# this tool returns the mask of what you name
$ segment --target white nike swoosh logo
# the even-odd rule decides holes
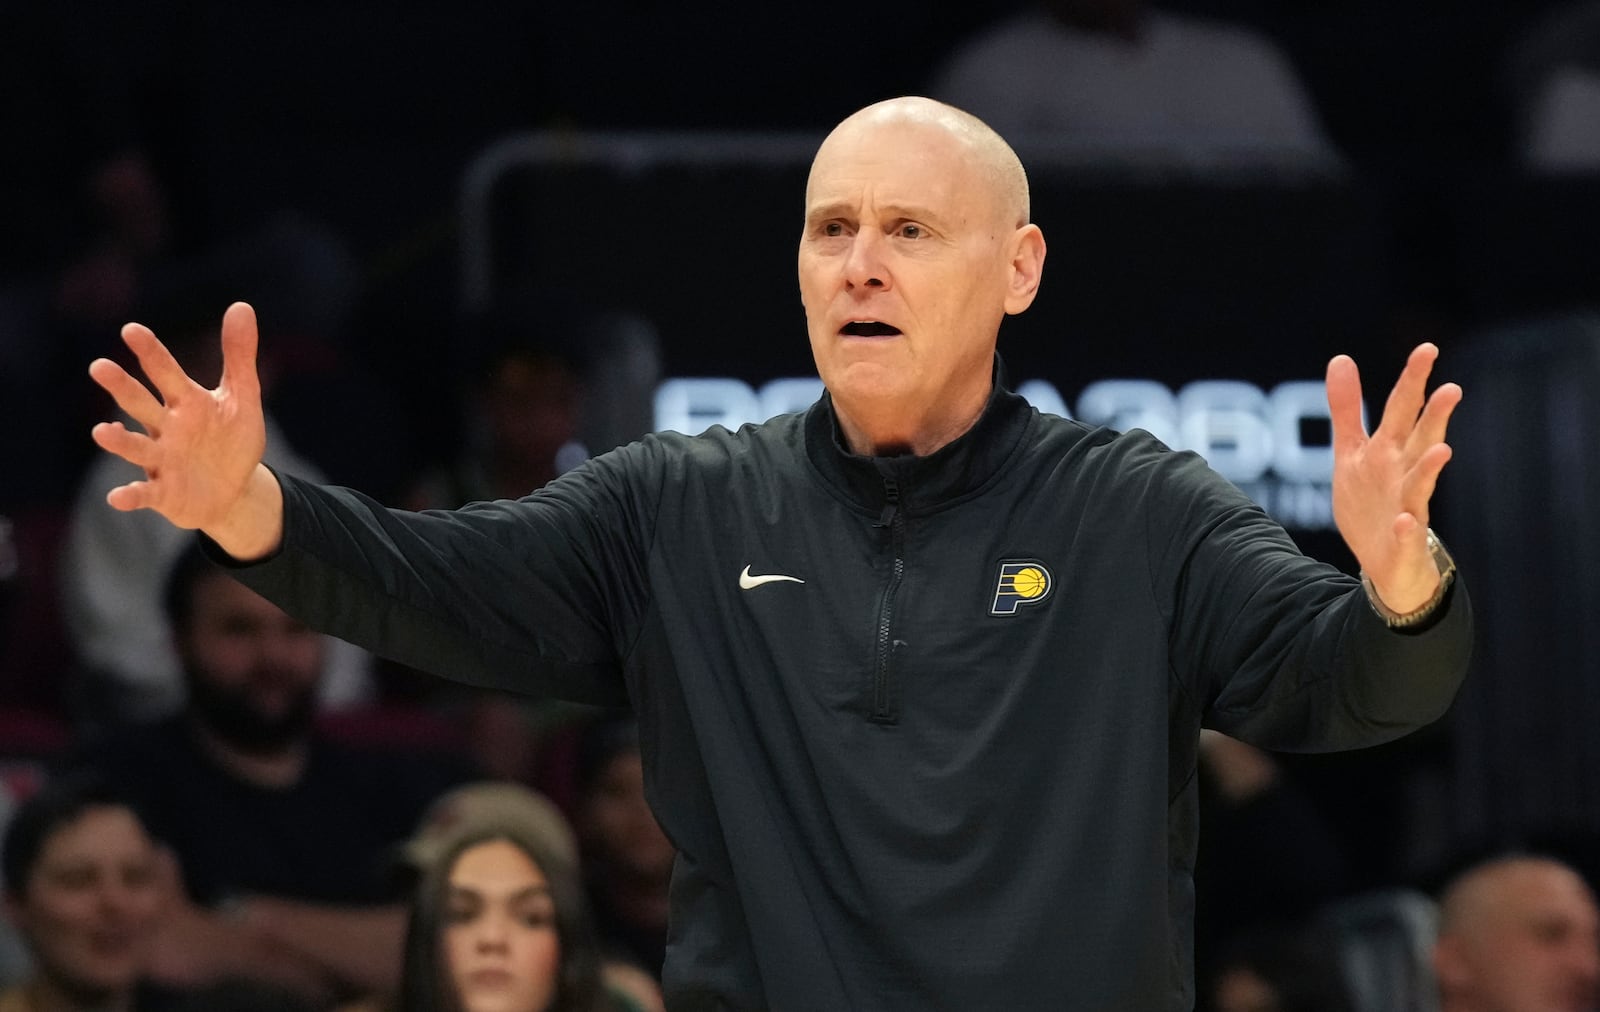
[[[777,574],[757,575],[750,574],[750,567],[747,565],[739,576],[739,585],[741,589],[748,590],[772,582],[793,582],[803,584],[804,580],[790,576]]]

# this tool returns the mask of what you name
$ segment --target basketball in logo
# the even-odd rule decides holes
[[[991,613],[995,615],[1014,615],[1021,606],[1038,604],[1048,596],[1052,585],[1052,580],[1048,569],[1039,562],[1027,560],[1023,561],[1007,561],[1001,563]]]

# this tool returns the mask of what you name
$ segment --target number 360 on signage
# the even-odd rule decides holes
[[[1284,482],[1321,484],[1331,481],[1332,459],[1328,413],[1323,382],[1306,380],[1282,382],[1268,391],[1247,381],[1222,379],[1193,381],[1174,391],[1160,382],[1143,379],[1107,379],[1091,383],[1080,392],[1074,413],[1053,384],[1037,379],[1022,384],[1017,391],[1040,410],[1119,430],[1142,428],[1174,448],[1194,450],[1222,475],[1236,483],[1254,482],[1271,474]],[[656,429],[694,433],[716,423],[729,429],[807,407],[823,390],[817,378],[779,378],[756,389],[733,377],[670,378],[658,386],[654,401]]]

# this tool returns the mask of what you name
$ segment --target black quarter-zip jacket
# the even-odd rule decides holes
[[[1286,534],[1196,455],[1171,451],[1140,430],[1122,434],[1039,413],[1000,385],[971,431],[929,457],[865,458],[844,451],[827,396],[807,411],[729,433],[659,434],[601,456],[524,499],[421,514],[388,510],[357,494],[285,478],[284,546],[270,560],[240,569],[241,579],[315,626],[425,670],[475,684],[599,703],[631,702],[640,719],[648,798],[680,854],[673,878],[665,985],[669,1008],[1166,1010],[1192,1008],[1192,880],[1196,835],[1196,737],[1202,723],[1270,749],[1327,750],[1379,744],[1436,719],[1455,696],[1471,645],[1470,607],[1458,582],[1438,619],[1421,632],[1392,632],[1372,612],[1356,579],[1300,554]]]

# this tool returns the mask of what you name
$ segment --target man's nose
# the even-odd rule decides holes
[[[853,239],[845,266],[845,283],[849,290],[877,290],[889,288],[890,277],[883,254],[884,238],[874,231],[863,228]]]
[[[121,919],[136,905],[138,889],[120,881],[113,877],[108,877],[99,884],[97,891],[98,910],[101,917],[108,919]]]

